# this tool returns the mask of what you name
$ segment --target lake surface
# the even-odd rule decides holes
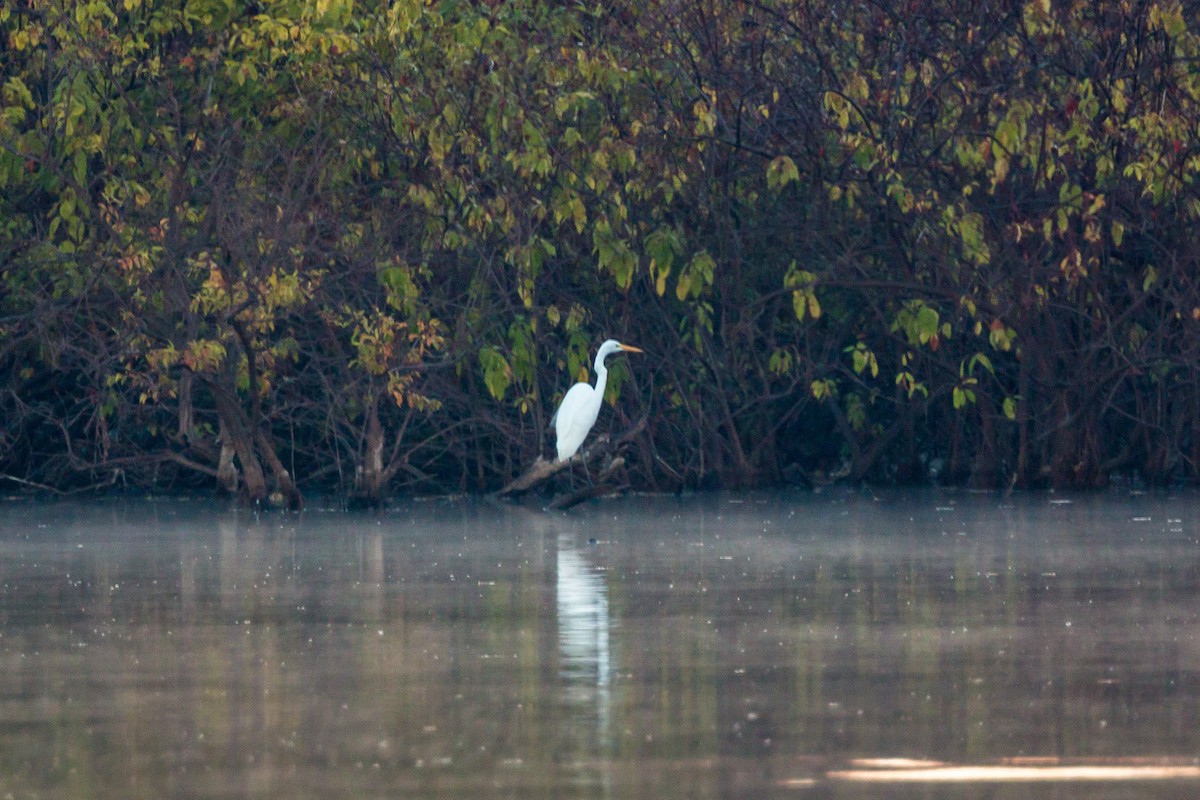
[[[0,502],[0,798],[827,798],[906,797],[1189,798],[1200,796],[1200,495],[999,496],[949,492],[796,494],[624,498],[593,503],[563,513],[475,500],[413,501],[377,514],[312,511],[258,516],[205,501]]]

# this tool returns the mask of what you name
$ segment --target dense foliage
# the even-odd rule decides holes
[[[630,481],[654,489],[831,478],[966,481],[976,485],[1100,486],[1117,470],[1158,482],[1200,478],[1200,246],[1189,230],[1200,214],[1200,5],[1162,0],[1008,2],[807,0],[647,0],[641,3],[295,0],[18,0],[0,8],[0,473],[60,490],[122,479],[142,484],[204,484],[298,505],[306,488],[363,493],[493,489],[549,448],[548,418],[571,380],[587,374],[596,344],[611,335],[646,348],[651,357],[614,365],[602,427],[648,421],[627,452]]]

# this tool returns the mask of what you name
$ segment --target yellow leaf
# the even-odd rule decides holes
[[[678,300],[683,301],[688,297],[690,290],[690,279],[688,273],[681,273],[677,281],[676,290],[676,296]]]
[[[798,169],[793,159],[785,155],[781,155],[776,158],[768,165],[766,173],[768,187],[774,189],[780,188],[790,182],[799,181],[799,174]]]
[[[815,294],[810,292],[807,296],[808,298],[808,313],[815,319],[819,319],[821,315],[821,306]]]

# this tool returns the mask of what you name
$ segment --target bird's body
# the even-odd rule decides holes
[[[605,357],[618,352],[643,352],[639,349],[610,339],[604,342],[598,350],[594,364],[596,379],[595,386],[583,382],[577,383],[566,393],[552,421],[556,434],[557,461],[565,461],[575,455],[596,421],[602,404],[607,378],[607,370],[604,364]]]

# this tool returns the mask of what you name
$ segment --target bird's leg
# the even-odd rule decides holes
[[[572,457],[567,471],[570,478],[570,482],[573,487],[577,485],[576,466],[581,466],[586,484],[589,486],[593,485],[587,461],[582,452]]]
[[[582,460],[582,465],[584,473],[584,476],[587,482],[588,486],[594,486],[594,483],[592,479],[586,458]]]
[[[582,450],[568,459],[568,466],[566,470],[570,486],[574,489],[578,484],[576,469],[577,466],[582,467],[583,475],[585,481],[588,486],[594,486],[593,481],[587,464],[587,460]]]

